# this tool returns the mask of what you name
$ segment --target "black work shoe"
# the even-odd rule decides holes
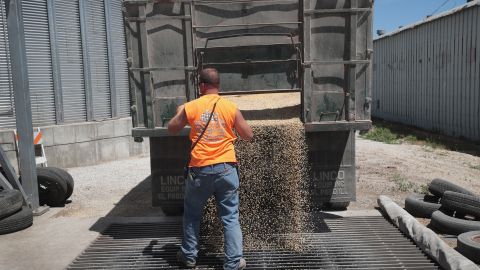
[[[240,258],[238,269],[241,270],[243,270],[246,266],[246,260],[244,258]]]
[[[196,264],[196,261],[194,260],[188,260],[185,256],[181,250],[180,249],[177,253],[177,261],[182,264],[182,266],[189,268],[194,268]]]

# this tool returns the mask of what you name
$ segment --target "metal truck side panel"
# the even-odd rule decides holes
[[[309,1],[280,0],[274,1],[198,1],[186,2],[180,1],[162,2],[126,1],[127,34],[129,41],[130,74],[137,97],[134,107],[134,127],[163,127],[165,122],[174,115],[166,115],[159,119],[156,112],[167,110],[154,107],[183,103],[196,97],[196,71],[204,67],[216,67],[220,73],[222,94],[247,94],[265,92],[301,91],[303,112],[300,116],[305,123],[334,122],[370,120],[371,47],[372,1],[367,0]]]
[[[347,202],[356,200],[355,152],[355,131],[346,131],[340,132],[336,131],[334,132],[313,132],[306,133],[310,174],[310,192],[311,196],[310,201],[313,207],[320,208],[326,203],[331,202]]]

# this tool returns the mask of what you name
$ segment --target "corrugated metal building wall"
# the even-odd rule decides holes
[[[390,121],[414,126],[431,131],[480,142],[480,2],[476,1],[454,10],[428,19],[424,22],[410,26],[382,37],[374,41],[374,70],[372,96],[373,101],[372,116]]]
[[[54,21],[53,27],[55,27],[54,36],[56,51],[56,55],[58,62],[57,76],[59,77],[58,88],[62,89],[62,98],[63,119],[65,123],[69,123],[85,121],[86,117],[86,98],[83,69],[82,41],[81,37],[79,4],[78,1],[66,0],[55,0],[52,13]]]
[[[130,115],[130,109],[125,37],[123,30],[122,0],[30,0],[22,2],[22,13],[24,25],[33,125],[38,126],[99,120]],[[5,0],[0,0],[0,128],[11,128],[15,126],[14,108],[11,109],[13,101],[5,7]]]
[[[48,18],[47,5],[46,0],[30,0],[28,1],[22,1],[22,8],[24,28],[27,63],[30,93],[32,116],[32,122],[34,126],[52,125],[56,123],[55,114],[55,97],[53,87],[53,80],[52,61]]]
[[[6,24],[6,9],[4,0],[0,0],[0,127],[11,127],[15,126],[14,106],[14,102],[12,84],[12,78],[10,70],[10,62],[9,53],[8,36]]]
[[[130,101],[129,88],[128,67],[124,58],[125,54],[126,40],[125,35],[121,1],[111,0],[107,0],[106,3],[108,2],[110,11],[109,15],[110,19],[111,40],[112,44],[124,44],[119,46],[113,46],[112,51],[112,55],[114,71],[114,84],[116,95],[116,99],[118,111],[117,110],[118,116],[123,117],[130,115]]]

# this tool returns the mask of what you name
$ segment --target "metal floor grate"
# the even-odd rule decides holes
[[[245,252],[244,256],[247,261],[247,269],[439,269],[438,265],[433,262],[417,247],[396,228],[382,217],[352,217],[344,218],[321,219],[316,233],[275,236],[271,237],[302,237],[304,246],[301,252],[282,249],[274,247],[257,251]],[[180,269],[175,258],[181,242],[181,232],[179,223],[131,223],[129,224],[112,224],[77,258],[71,264],[68,269]],[[204,250],[200,254],[196,269],[222,269],[222,254],[214,253],[209,253]]]

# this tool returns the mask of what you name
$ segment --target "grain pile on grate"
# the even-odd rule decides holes
[[[305,180],[307,171],[307,162],[304,127],[300,121],[296,119],[284,120],[252,121],[248,122],[254,131],[254,140],[250,142],[239,141],[236,145],[237,157],[239,161],[240,175],[240,221],[244,237],[244,250],[251,250],[266,247],[272,245],[279,245],[290,249],[298,247],[302,243],[271,236],[288,233],[299,233],[305,231],[307,220],[305,212],[307,193]],[[214,246],[223,241],[218,241],[222,234],[221,224],[216,214],[215,204],[212,199],[207,205],[202,225],[202,237],[206,245],[217,250],[222,247]]]

